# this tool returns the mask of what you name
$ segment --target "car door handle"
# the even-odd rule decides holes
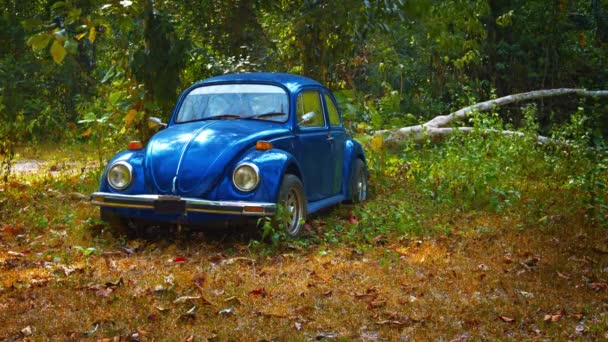
[[[334,138],[331,136],[329,136],[328,135],[327,140],[329,143],[333,143],[334,142]]]

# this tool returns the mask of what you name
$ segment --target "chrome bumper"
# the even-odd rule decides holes
[[[100,192],[96,192],[91,195],[91,204],[103,207],[121,208],[142,209],[152,210],[156,213],[161,214],[207,213],[218,214],[246,216],[273,216],[276,212],[276,203],[270,203],[251,202],[237,201],[213,201],[167,195],[128,195]]]

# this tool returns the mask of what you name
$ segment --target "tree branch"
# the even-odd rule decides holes
[[[373,133],[378,134],[389,134],[388,140],[396,142],[412,138],[416,140],[421,139],[423,134],[429,134],[431,138],[435,137],[444,136],[456,130],[465,131],[470,131],[471,127],[449,128],[441,128],[454,122],[464,120],[471,112],[486,112],[498,107],[510,104],[542,98],[570,95],[574,95],[582,97],[608,97],[608,90],[591,91],[583,89],[563,88],[555,89],[539,90],[505,96],[500,98],[478,103],[458,110],[447,115],[440,115],[425,123],[420,125],[410,126],[392,130],[380,130]],[[505,134],[511,134],[524,135],[522,133],[511,131],[499,131]],[[539,142],[546,143],[549,139],[545,137],[539,137]],[[497,132],[499,130],[488,130]]]

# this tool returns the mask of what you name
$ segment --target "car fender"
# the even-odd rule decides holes
[[[300,167],[297,161],[291,153],[280,149],[274,149],[263,151],[252,149],[246,153],[230,168],[226,170],[226,174],[222,181],[209,194],[209,199],[216,200],[236,200],[260,202],[277,202],[278,196],[284,173],[291,173],[301,178]],[[232,181],[232,174],[237,166],[246,162],[251,163],[257,166],[259,170],[260,182],[256,189],[250,192],[242,192],[235,187]]]
[[[143,150],[125,150],[114,156],[108,163],[101,176],[99,191],[112,193],[135,194],[145,193],[146,189],[144,173],[144,156],[145,154]],[[125,189],[119,191],[113,188],[108,184],[107,178],[107,173],[110,167],[121,160],[129,163],[132,167],[132,172],[133,182]]]
[[[343,184],[342,186],[343,192],[346,198],[351,198],[351,178],[354,171],[353,167],[355,160],[360,159],[366,164],[366,161],[362,146],[360,143],[351,138],[348,138],[345,143],[345,150]]]

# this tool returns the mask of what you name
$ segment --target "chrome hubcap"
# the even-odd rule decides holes
[[[358,195],[359,200],[362,201],[366,200],[367,191],[367,187],[366,176],[362,173],[357,183],[357,187]]]
[[[302,207],[301,209],[302,204],[301,200],[298,195],[295,189],[290,189],[285,200],[284,204],[286,212],[286,217],[288,225],[287,229],[288,233],[292,234],[296,232],[299,223],[301,219]]]

